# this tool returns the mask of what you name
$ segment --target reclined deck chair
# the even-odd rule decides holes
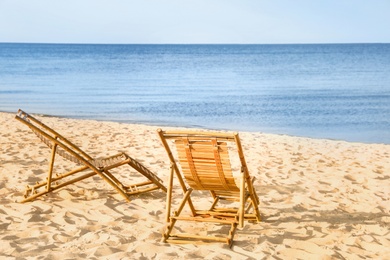
[[[39,182],[32,186],[27,186],[25,191],[24,198],[21,202],[25,202],[33,200],[38,197],[68,185],[87,178],[97,174],[101,177],[119,192],[126,200],[130,201],[130,195],[133,195],[157,189],[161,189],[166,192],[166,188],[161,179],[136,160],[124,153],[120,153],[109,157],[98,159],[94,159],[64,137],[49,127],[30,115],[19,109],[15,118],[29,127],[51,150],[51,154],[48,172],[46,180]],[[109,171],[116,168],[127,164],[146,177],[144,182],[133,184],[125,186]],[[71,163],[78,165],[77,168],[65,173],[53,175],[53,170],[56,157],[56,153],[61,156]]]
[[[242,228],[245,220],[260,222],[259,199],[255,192],[251,178],[248,171],[238,133],[231,134],[227,133],[204,132],[163,131],[159,128],[157,131],[166,150],[170,161],[170,175],[168,183],[166,215],[167,226],[163,234],[162,241],[171,243],[224,242],[231,247],[237,226]],[[183,226],[175,229],[175,234],[171,234],[175,225],[179,221],[211,222],[215,224],[230,225],[230,229],[226,237],[183,233]],[[174,174],[176,176],[184,195],[182,200],[176,211],[171,212]],[[204,205],[194,206],[195,190],[202,191],[208,191],[211,195],[210,206],[204,209]],[[232,171],[228,149],[237,153],[238,157],[236,161],[241,168],[238,172],[239,178],[236,183]],[[182,211],[187,204],[187,211]],[[216,207],[222,203],[222,207]],[[175,150],[176,158],[173,154]]]

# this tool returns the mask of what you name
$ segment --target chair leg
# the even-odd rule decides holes
[[[213,203],[212,204],[209,210],[210,211],[214,210],[214,209],[217,204],[219,200],[219,198],[220,197],[216,196]]]
[[[55,157],[57,146],[57,145],[58,144],[54,143],[52,149],[50,162],[49,167],[47,181],[46,190],[48,193],[51,189],[52,175],[55,159]]]
[[[191,194],[193,190],[192,188],[189,188],[185,194],[183,199],[180,205],[179,206],[178,210],[174,212],[172,217],[168,217],[170,218],[170,223],[167,225],[166,230],[163,235],[162,242],[166,242],[167,240],[170,236],[170,234],[177,220],[175,217],[179,216],[185,205],[190,197]]]
[[[261,222],[260,211],[258,205],[259,204],[254,201],[254,198],[251,198],[251,203],[253,207],[254,212],[256,216],[256,219],[258,223]],[[254,196],[258,196],[256,194],[252,195],[254,194],[250,195],[253,197]]]
[[[227,243],[230,249],[230,247],[231,247],[233,243],[233,239],[237,228],[238,222],[239,221],[235,221],[235,222],[231,224],[231,229],[229,230],[229,234],[227,239]]]
[[[169,219],[171,210],[172,194],[173,185],[174,169],[172,165],[171,165],[169,178],[168,185],[167,193],[166,206],[167,204],[166,213],[166,222],[169,222]]]
[[[245,187],[245,177],[244,172],[241,172],[242,176],[241,178],[240,189],[240,199],[239,212],[239,216],[238,223],[239,221],[239,226],[241,229],[244,225],[245,201],[245,192],[246,194]]]
[[[103,169],[103,171],[105,174],[105,175],[109,177],[113,183],[114,183],[119,187],[124,190],[125,188],[123,184],[109,171],[105,169]]]

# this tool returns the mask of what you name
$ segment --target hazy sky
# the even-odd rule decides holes
[[[0,0],[0,42],[37,42],[60,43],[339,43],[390,42],[390,0],[195,0],[40,0]]]

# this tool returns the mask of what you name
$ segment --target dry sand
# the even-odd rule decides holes
[[[165,195],[161,190],[136,196],[128,203],[97,175],[27,203],[22,204],[15,201],[22,199],[25,184],[31,184],[39,177],[44,176],[48,166],[50,151],[26,126],[13,119],[15,114],[0,113],[0,259],[7,259],[173,259],[354,259],[365,258],[390,259],[390,145],[350,143],[342,141],[322,140],[258,133],[240,133],[249,169],[252,176],[256,176],[255,187],[261,201],[260,208],[263,220],[260,224],[247,223],[243,229],[237,231],[232,249],[223,244],[189,245],[177,245],[161,243],[161,232],[164,227]],[[166,182],[169,171],[168,159],[156,133],[157,127],[141,125],[47,117],[37,117],[95,157],[110,155],[123,151],[136,158]],[[57,165],[59,170],[66,169],[67,163]],[[206,229],[211,231],[216,228],[210,224]]]

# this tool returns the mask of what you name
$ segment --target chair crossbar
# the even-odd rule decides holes
[[[218,223],[221,224],[229,224],[229,225],[236,222],[234,219],[235,218],[229,219],[221,219],[210,217],[197,217],[199,216],[193,217],[175,216],[170,217],[173,219],[180,220],[182,220],[198,222]]]

